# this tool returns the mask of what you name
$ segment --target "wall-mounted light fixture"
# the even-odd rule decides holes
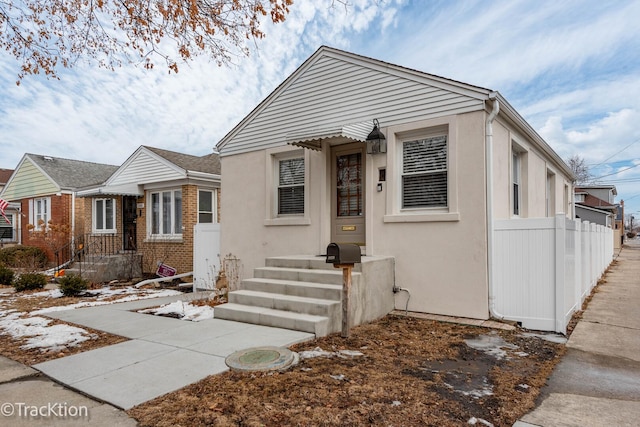
[[[373,119],[373,123],[374,125],[373,129],[369,134],[366,139],[366,150],[367,154],[387,153],[387,147],[386,138],[379,128],[379,123],[377,119]]]

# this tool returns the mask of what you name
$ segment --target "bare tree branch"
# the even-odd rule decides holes
[[[73,67],[79,60],[96,61],[100,67],[113,69],[125,62],[143,61],[145,67],[153,69],[155,57],[162,57],[171,71],[178,72],[177,60],[185,61],[199,55],[207,55],[221,65],[227,64],[234,55],[247,55],[249,51],[246,42],[263,38],[264,34],[260,26],[266,19],[278,24],[286,19],[292,0],[0,0],[0,46],[22,62],[17,84],[27,75],[41,73],[57,78],[59,67]]]

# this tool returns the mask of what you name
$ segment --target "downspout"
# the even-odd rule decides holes
[[[489,312],[491,317],[503,320],[504,316],[496,311],[495,306],[495,292],[493,274],[494,246],[494,226],[493,203],[493,122],[499,112],[499,103],[496,92],[491,92],[488,99],[492,101],[492,110],[486,121],[485,145],[486,153],[486,206],[487,230],[487,269],[489,301]]]
[[[76,203],[76,191],[72,192],[72,197],[71,218],[71,240],[72,244],[74,243],[75,235],[76,217],[75,213]]]

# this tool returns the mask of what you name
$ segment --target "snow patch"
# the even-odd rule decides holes
[[[88,292],[97,297],[96,301],[81,302],[62,306],[56,306],[45,308],[31,312],[32,315],[36,315],[87,307],[106,305],[117,303],[170,296],[183,295],[182,292],[171,290],[141,290],[130,287],[114,290],[107,288]],[[120,295],[125,295],[124,297],[113,300],[105,301],[105,299]]]
[[[69,347],[73,347],[83,342],[96,337],[94,334],[90,334],[85,330],[77,327],[61,324],[49,326],[52,320],[41,317],[21,317],[27,313],[15,312],[7,314],[3,314],[0,320],[0,329],[15,338],[23,338],[27,337],[27,344],[23,345],[22,348],[29,349],[35,348],[45,351],[59,351]]]
[[[312,350],[308,350],[299,352],[300,359],[308,359],[318,357],[331,357],[336,356],[342,358],[349,358],[362,356],[365,354],[361,352],[353,350],[341,350],[334,352],[325,351],[320,348],[321,347],[317,347]]]
[[[512,350],[519,349],[516,345],[508,343],[498,335],[490,334],[492,335],[480,335],[473,339],[464,339],[465,343],[470,347],[483,352],[497,359],[502,359],[506,357],[506,349]]]
[[[160,306],[162,307],[140,310],[137,312],[141,313],[159,315],[175,314],[178,315],[180,320],[186,320],[195,322],[213,318],[214,312],[213,308],[207,305],[203,306],[196,306],[188,302],[176,301],[171,303]]]

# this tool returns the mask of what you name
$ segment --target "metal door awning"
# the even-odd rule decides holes
[[[141,185],[133,183],[129,184],[117,185],[113,186],[107,185],[78,191],[77,194],[80,197],[87,197],[105,195],[135,196],[140,197],[144,195],[144,191]]]
[[[346,138],[358,142],[365,142],[368,135],[371,131],[371,120],[352,124],[330,126],[332,127],[320,127],[290,132],[286,134],[286,143],[292,145],[299,146],[305,148],[321,151],[321,143],[323,139],[338,138]]]

